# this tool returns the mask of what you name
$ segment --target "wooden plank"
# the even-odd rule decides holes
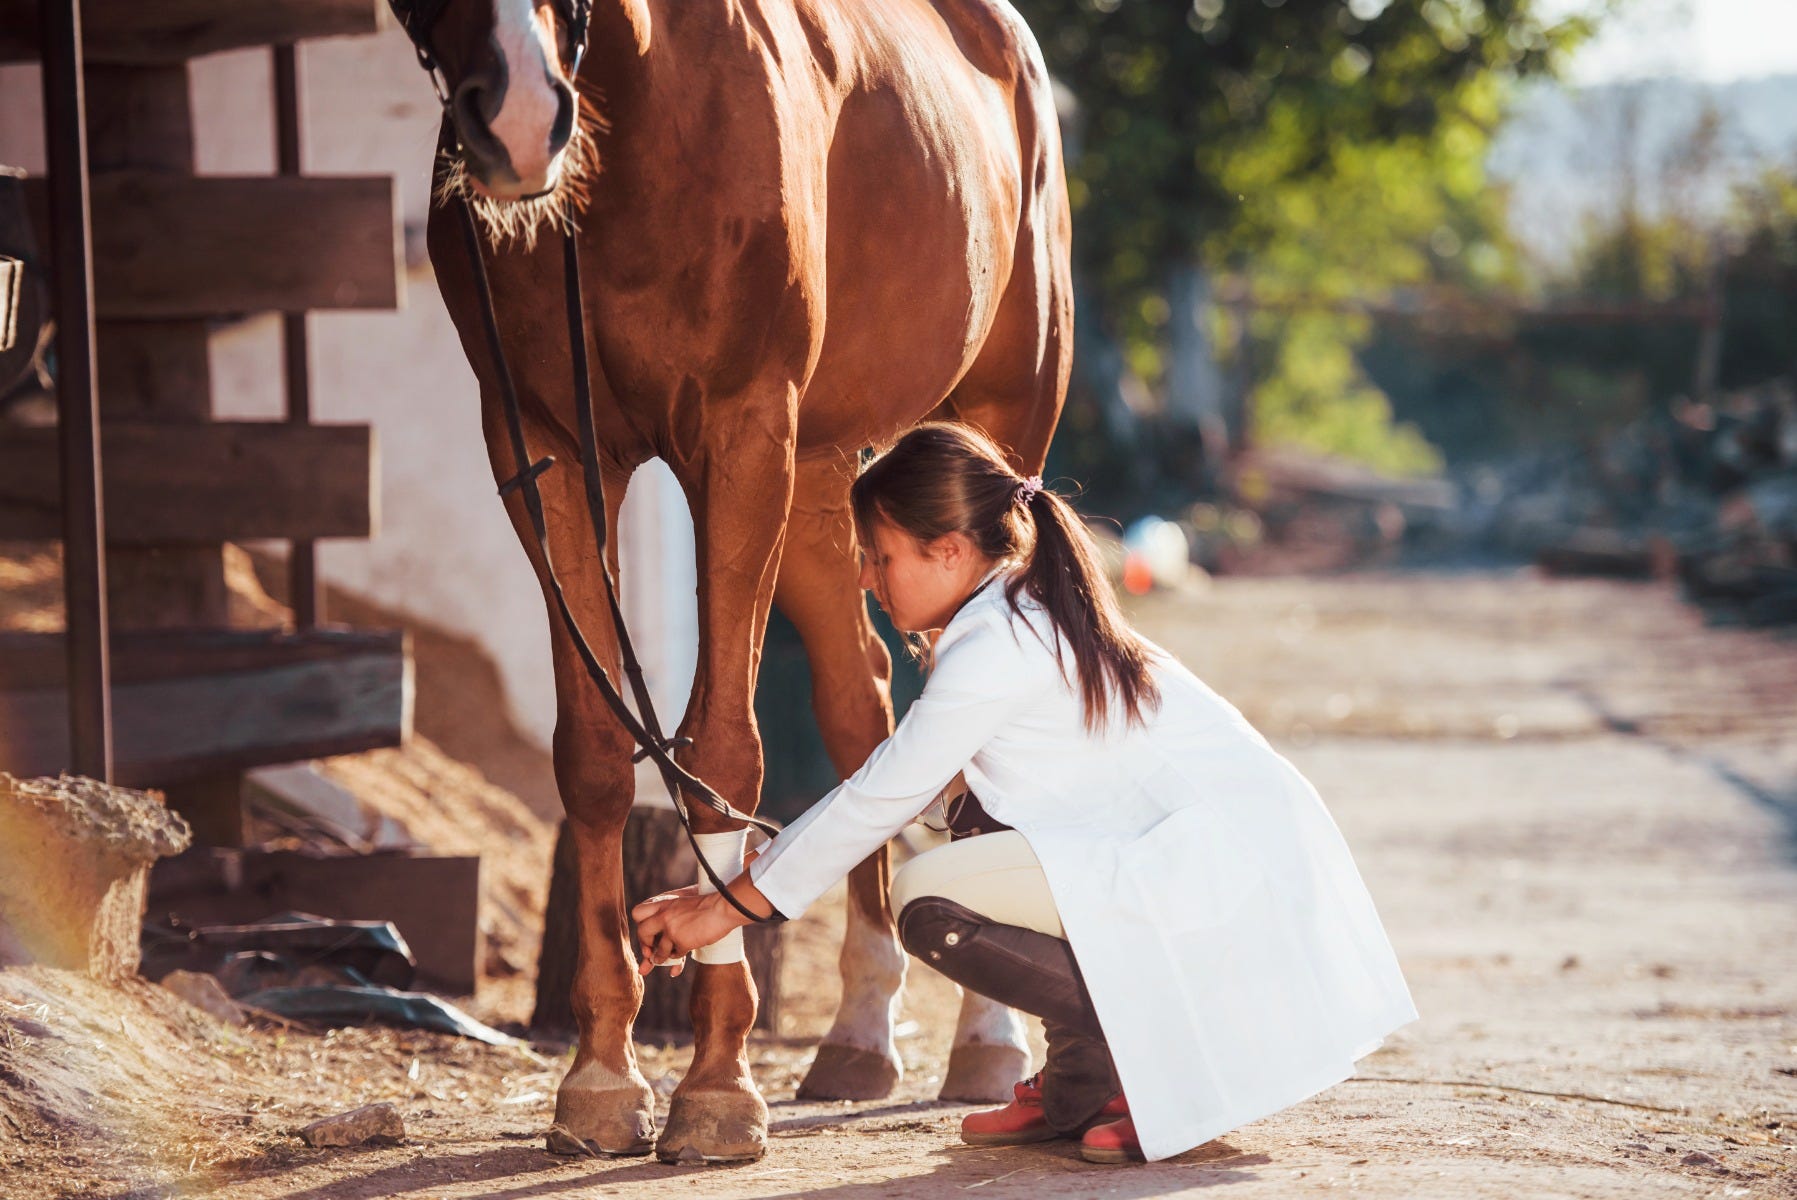
[[[353,630],[338,628],[295,633],[266,630],[165,630],[118,634],[112,638],[116,681],[123,683],[154,683],[210,676],[261,672],[277,667],[308,663],[330,663],[371,655],[392,655],[405,651],[406,634],[392,630]],[[0,633],[0,691],[60,688],[63,681],[61,634]]]
[[[482,943],[479,927],[480,857],[407,852],[364,855],[324,855],[306,852],[214,849],[200,847],[158,864],[151,872],[146,915],[153,922],[173,914],[189,925],[246,923],[291,910],[339,920],[391,920],[408,943],[424,982],[453,992],[472,993],[477,979]]]
[[[127,786],[156,786],[224,771],[399,745],[411,731],[413,686],[409,642],[402,632],[316,631],[293,635],[252,631],[115,634],[112,640],[116,781]],[[61,635],[0,634],[0,768],[22,776],[53,774],[68,766]]]
[[[209,543],[260,537],[279,538],[370,537],[375,529],[377,505],[374,434],[368,425],[292,425],[282,422],[237,422],[188,425],[112,422],[101,429],[109,541],[120,543]],[[57,475],[53,428],[24,428],[0,431],[0,539],[50,539],[58,536]]]
[[[386,0],[82,0],[83,45],[87,60],[96,63],[167,63],[238,48],[285,43],[314,38],[375,33],[391,24]],[[20,61],[38,58],[38,0],[0,0],[0,61]]]
[[[103,319],[155,319],[221,316],[260,311],[300,312],[319,309],[395,309],[401,304],[403,244],[398,222],[394,180],[390,177],[197,177],[149,171],[118,171],[92,178],[96,314]],[[34,205],[34,216],[44,213],[41,198]]]

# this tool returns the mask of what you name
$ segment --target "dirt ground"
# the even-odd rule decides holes
[[[909,1074],[893,1100],[869,1104],[796,1103],[792,1093],[836,999],[833,963],[841,901],[792,928],[782,1036],[755,1040],[750,1055],[773,1112],[772,1146],[762,1162],[732,1169],[550,1158],[540,1150],[561,1059],[393,1030],[224,1030],[145,983],[110,1001],[94,986],[46,972],[0,972],[0,1085],[52,1079],[87,1127],[45,1122],[0,1100],[0,1195],[332,1200],[366,1197],[651,1197],[672,1187],[695,1197],[1167,1196],[1216,1187],[1244,1200],[1339,1191],[1391,1197],[1797,1197],[1797,643],[1765,634],[1713,628],[1661,589],[1503,573],[1219,581],[1203,593],[1158,595],[1133,602],[1139,624],[1245,710],[1315,780],[1354,849],[1394,940],[1422,1014],[1344,1084],[1169,1163],[1121,1168],[1086,1165],[1070,1148],[974,1149],[955,1139],[963,1107],[932,1103],[952,1029],[953,989],[914,963],[901,1045]],[[396,1102],[408,1124],[405,1144],[348,1151],[308,1150],[290,1132],[312,1118],[382,1098]],[[680,1047],[642,1046],[645,1074],[665,1095],[680,1075]]]

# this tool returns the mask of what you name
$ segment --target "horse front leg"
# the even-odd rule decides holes
[[[754,691],[791,500],[796,412],[796,392],[788,385],[743,404],[730,418],[731,437],[705,447],[695,458],[675,468],[692,506],[698,562],[699,653],[691,700],[678,732],[693,742],[678,752],[679,762],[738,808],[752,813],[758,804],[763,774],[762,751],[753,709]],[[694,957],[686,969],[692,976],[691,1013],[695,1039],[693,1062],[675,1093],[655,1153],[665,1161],[741,1162],[759,1158],[766,1150],[768,1111],[747,1067],[746,1039],[756,1016],[758,999],[746,960],[717,951]],[[741,869],[740,851],[728,843],[741,827],[701,805],[692,806],[693,827],[716,871],[727,879]]]
[[[633,741],[599,694],[550,595],[546,567],[515,492],[507,506],[545,590],[558,706],[552,759],[575,850],[578,884],[578,956],[571,1000],[579,1037],[575,1058],[557,1091],[555,1125],[548,1143],[552,1151],[577,1154],[582,1148],[610,1155],[643,1155],[653,1148],[655,1096],[638,1068],[631,1031],[643,991],[628,933],[622,852],[623,831],[634,800]],[[563,466],[540,479],[552,554],[569,601],[592,650],[616,683],[622,679],[620,650],[611,623],[579,466]],[[608,557],[616,578],[619,511],[630,474],[628,466],[604,471]],[[565,464],[578,462],[572,448],[541,428],[532,428],[533,443],[557,453]],[[495,469],[503,474],[508,462],[495,451]]]
[[[575,1059],[558,1088],[550,1150],[573,1153],[578,1147],[559,1144],[563,1135],[593,1151],[611,1155],[643,1155],[653,1149],[655,1096],[637,1066],[631,1028],[644,988],[628,943],[621,839],[632,802],[633,780],[629,768],[628,746],[599,744],[591,735],[593,723],[616,722],[611,713],[590,713],[578,725],[564,708],[555,739],[556,766],[576,852],[579,881],[579,946],[572,1006],[580,1034]]]

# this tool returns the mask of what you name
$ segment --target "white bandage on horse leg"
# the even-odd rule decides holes
[[[694,843],[719,878],[727,883],[740,875],[749,833],[746,828],[732,832],[694,835]],[[694,962],[712,965],[728,964],[744,961],[745,955],[742,931],[739,927],[711,946],[695,949],[691,955]],[[718,890],[701,867],[699,871],[698,889],[701,894],[710,894]]]

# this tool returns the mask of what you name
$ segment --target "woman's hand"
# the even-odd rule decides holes
[[[698,895],[697,884],[654,896],[637,905],[632,911],[641,948],[639,973],[646,975],[657,966],[669,964],[672,976],[678,976],[684,968],[684,957],[690,950],[712,944],[748,922],[717,894]]]

